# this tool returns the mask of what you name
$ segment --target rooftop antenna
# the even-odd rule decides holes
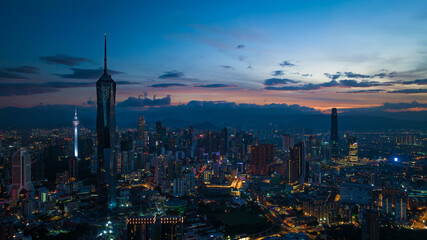
[[[104,52],[105,53],[104,60],[104,74],[107,74],[107,40],[106,36],[107,36],[105,32],[105,44],[104,49],[105,47]]]

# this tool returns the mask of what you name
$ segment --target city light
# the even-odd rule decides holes
[[[273,1],[199,1],[189,4],[171,1],[101,1],[95,4],[84,1],[2,1],[0,19],[0,78],[0,239],[166,239],[170,240],[201,239],[281,240],[288,239],[424,239],[427,234],[427,129],[426,0],[404,1]]]

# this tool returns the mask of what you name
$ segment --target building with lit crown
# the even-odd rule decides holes
[[[356,138],[352,136],[348,137],[348,149],[349,153],[348,154],[348,158],[350,162],[357,162],[359,161],[358,154],[358,143],[356,142]]]

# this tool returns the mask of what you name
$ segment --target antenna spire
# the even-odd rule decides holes
[[[104,52],[105,56],[104,57],[104,74],[107,74],[107,39],[106,35],[107,36],[105,32],[105,39]]]

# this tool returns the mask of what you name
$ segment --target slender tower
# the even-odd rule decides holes
[[[77,115],[77,108],[75,108],[75,113],[74,118],[72,122],[74,126],[74,157],[77,158],[78,158],[78,129],[79,121]]]
[[[332,108],[331,119],[331,149],[332,157],[334,158],[338,157],[338,152],[339,154],[338,147],[338,119],[337,110],[336,108]]]
[[[98,177],[98,203],[100,207],[107,207],[111,209],[116,207],[116,181],[115,181],[117,165],[116,156],[116,123],[115,106],[116,84],[109,74],[107,73],[106,36],[105,34],[105,46],[104,69],[104,73],[99,79],[96,84],[97,100],[97,122],[96,127],[97,135],[98,157],[98,169],[97,173]]]

